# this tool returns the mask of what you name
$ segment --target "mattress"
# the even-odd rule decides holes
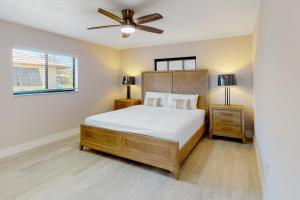
[[[88,117],[85,121],[85,125],[108,129],[112,130],[151,136],[171,141],[179,142],[179,148],[183,147],[186,143],[203,124],[205,119],[205,111],[199,109],[193,110],[189,110],[177,109],[165,107],[151,107],[142,105],[138,105],[127,108],[109,112],[96,115]]]

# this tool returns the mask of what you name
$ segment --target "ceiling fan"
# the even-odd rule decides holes
[[[121,24],[115,25],[110,25],[87,28],[89,30],[100,29],[104,28],[117,27],[121,27],[122,36],[123,38],[127,38],[131,35],[130,34],[134,33],[136,29],[144,31],[158,34],[162,34],[163,30],[148,26],[142,25],[144,24],[158,20],[162,19],[163,17],[161,14],[157,13],[144,16],[134,19],[133,20],[134,11],[129,9],[126,9],[122,10],[122,18],[100,8],[98,10],[99,14],[100,13],[120,23]]]

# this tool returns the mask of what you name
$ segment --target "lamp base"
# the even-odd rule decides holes
[[[130,85],[127,85],[127,99],[131,99],[131,89]]]
[[[227,106],[231,105],[230,100],[230,94],[231,96],[230,92],[230,88],[231,87],[227,86],[225,88],[225,105],[229,105]]]

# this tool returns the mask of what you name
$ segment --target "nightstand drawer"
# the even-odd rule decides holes
[[[213,110],[213,115],[217,117],[235,118],[240,118],[241,114],[241,112],[240,111],[220,109],[217,109]]]
[[[135,99],[118,99],[116,100],[115,101],[115,110],[120,109],[126,108],[132,106],[141,104],[141,100]]]
[[[219,133],[223,133],[236,135],[240,135],[241,133],[241,127],[240,125],[236,125],[223,123],[214,123],[213,130],[214,132]]]
[[[129,102],[116,101],[115,104],[115,110],[120,109],[126,108],[131,106],[133,105]]]
[[[120,108],[124,108],[131,105],[131,104],[126,102],[116,101],[115,104],[115,106]]]
[[[238,124],[238,126],[241,122],[241,117],[239,116],[226,116],[216,115],[215,117],[214,115],[213,121],[214,119],[214,123],[225,123]]]

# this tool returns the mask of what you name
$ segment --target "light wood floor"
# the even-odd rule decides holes
[[[7,200],[15,199],[30,200],[104,200],[108,199],[117,200],[153,200],[157,199],[166,200],[256,200],[262,199],[254,148],[253,144],[242,144],[228,141],[203,139],[184,163],[181,170],[181,180],[177,182],[169,172],[141,164],[94,151],[79,151],[78,146],[79,137],[73,137],[11,157],[0,160],[0,200]]]

